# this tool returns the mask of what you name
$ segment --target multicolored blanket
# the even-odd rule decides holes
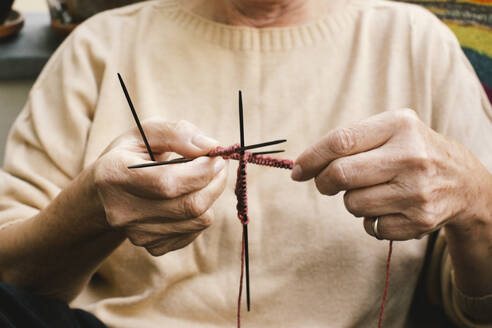
[[[456,35],[464,51],[477,73],[491,102],[492,102],[492,0],[398,0],[411,3],[418,4],[423,6],[438,16]]]

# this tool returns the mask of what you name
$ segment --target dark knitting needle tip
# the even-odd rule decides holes
[[[117,73],[120,83],[128,103],[135,121],[139,130],[145,145],[148,153],[152,161],[155,161],[155,159],[147,139],[143,129],[141,125],[135,109],[124,82],[120,74],[121,73]]]
[[[286,139],[278,139],[280,140],[276,140],[262,143],[245,146],[242,146],[235,151],[237,151],[241,152],[242,151],[247,150],[264,147],[278,144],[283,143],[287,141]]]
[[[128,169],[133,169],[150,167],[166,165],[171,164],[186,163],[194,160],[195,159],[187,158],[178,158],[172,160],[159,162],[155,162],[140,164],[136,165],[128,166]]]
[[[244,133],[243,114],[243,109],[242,94],[241,90],[239,90],[239,116],[240,134],[240,144],[241,148],[245,148]],[[242,152],[244,151],[243,149]]]
[[[247,225],[243,225],[243,230],[245,246],[245,263],[246,283],[246,288],[247,306],[247,310],[249,313],[250,309],[250,287],[249,266],[249,259],[248,238],[248,225],[246,224]]]
[[[268,151],[258,152],[253,152],[252,154],[253,156],[260,155],[265,155],[270,154],[281,153],[285,151],[286,150],[276,150],[272,151]]]

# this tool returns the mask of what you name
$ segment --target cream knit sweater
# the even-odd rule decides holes
[[[0,228],[30,218],[43,208],[83,169],[97,159],[109,142],[134,125],[115,73],[123,74],[141,119],[159,115],[169,121],[188,120],[225,146],[238,142],[237,89],[244,91],[246,137],[247,144],[287,137],[285,158],[294,158],[332,128],[343,126],[386,110],[408,107],[415,109],[423,121],[440,133],[451,136],[468,147],[492,170],[492,111],[476,77],[451,33],[434,16],[414,6],[371,0],[349,0],[344,8],[310,24],[297,27],[257,29],[216,24],[183,10],[176,0],[147,2],[97,15],[76,29],[54,55],[32,89],[28,102],[11,130],[4,167],[0,174]],[[376,327],[388,245],[365,234],[361,220],[353,217],[344,208],[342,196],[328,197],[319,194],[312,183],[294,183],[286,170],[250,166],[248,170],[252,312],[243,312],[244,327]],[[189,247],[155,258],[126,241],[106,261],[74,304],[90,310],[111,327],[234,327],[235,321],[240,259],[241,227],[236,217],[233,188],[236,163],[231,163],[228,188],[214,206],[215,223]],[[384,327],[404,327],[426,250],[427,239],[396,242]],[[458,307],[450,280],[450,266],[436,266],[444,279],[442,294],[447,311],[463,322],[467,320]]]

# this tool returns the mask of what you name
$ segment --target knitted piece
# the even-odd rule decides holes
[[[247,179],[246,164],[250,163],[278,168],[293,169],[293,161],[284,159],[278,159],[260,155],[254,155],[250,152],[244,152],[240,153],[237,151],[241,148],[239,144],[224,148],[219,146],[207,155],[211,157],[220,156],[226,159],[233,159],[239,161],[236,183],[235,192],[237,199],[237,215],[243,226],[249,224],[247,201]],[[378,324],[378,328],[382,328],[383,317],[386,300],[388,294],[388,290],[390,277],[390,266],[392,251],[393,241],[390,241],[388,255],[386,265],[386,273],[384,289],[380,309]],[[240,328],[240,321],[241,301],[243,282],[245,258],[245,240],[244,233],[242,237],[241,264],[241,268],[237,312],[237,327]]]
[[[293,161],[284,159],[278,159],[267,156],[259,155],[254,155],[253,153],[245,151],[244,154],[245,158],[245,162],[258,165],[287,169],[293,169]],[[237,150],[240,148],[240,144],[235,144],[235,145],[225,148],[219,146],[207,155],[211,157],[220,156],[226,159],[232,159],[240,161],[241,155]]]

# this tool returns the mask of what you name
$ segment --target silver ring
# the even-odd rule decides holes
[[[379,240],[383,240],[380,235],[378,229],[378,222],[380,217],[378,216],[374,218],[371,225],[372,231],[373,233],[375,238]]]

